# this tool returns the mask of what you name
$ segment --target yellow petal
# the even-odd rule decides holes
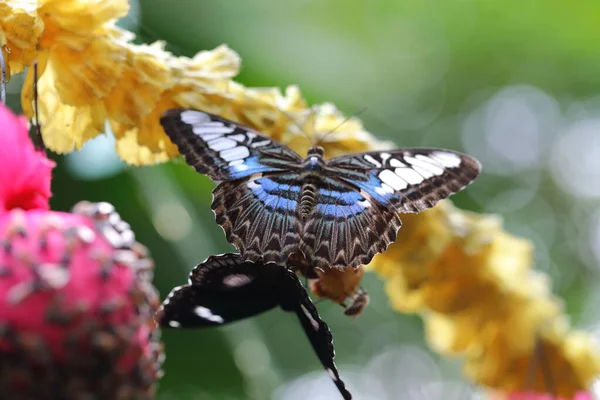
[[[92,36],[82,36],[80,41],[76,45],[57,42],[52,49],[50,58],[55,70],[54,82],[57,90],[63,102],[69,105],[82,106],[100,100],[106,96],[121,81],[126,56],[126,52],[124,48],[112,40],[108,32],[101,31]]]
[[[81,148],[86,141],[96,136],[104,131],[106,114],[103,105],[100,101],[91,102],[84,106],[75,107],[63,104],[54,85],[54,77],[55,71],[52,63],[48,63],[44,73],[38,82],[39,104],[39,116],[44,142],[49,149],[58,153],[67,153]],[[30,70],[27,79],[32,80]],[[27,103],[28,108],[31,108],[31,103]]]
[[[102,27],[107,23],[118,19],[126,15],[129,10],[129,0],[40,0],[40,6],[39,13],[42,17],[46,26],[41,42],[42,47],[51,48],[55,43],[61,42],[75,48],[79,38],[86,37]]]
[[[164,132],[159,122],[161,114],[168,109],[173,108],[178,106],[173,99],[173,93],[167,90],[151,112],[139,120],[138,124],[133,126],[119,123],[114,121],[110,121],[110,127],[116,138],[117,142],[116,146],[119,156],[127,163],[134,165],[147,165],[165,161],[179,154],[176,146],[172,144]]]
[[[166,89],[173,85],[172,74],[166,63],[171,54],[164,50],[164,42],[157,42],[151,45],[133,45],[124,41],[122,45],[126,52],[126,57],[124,63],[124,71],[119,81],[105,99],[105,104],[109,117],[115,122],[132,125],[136,125],[140,118],[148,114],[154,109],[162,94]]]
[[[38,17],[37,10],[37,1],[32,0],[28,1],[20,0],[5,0],[0,5],[0,44],[3,48],[5,57],[8,63],[9,70],[13,73],[18,73],[23,71],[25,66],[30,64],[36,58],[36,46],[44,28],[44,22]]]
[[[241,59],[237,53],[225,45],[222,45],[210,51],[202,51],[197,53],[193,58],[181,57],[173,57],[168,60],[169,67],[172,69],[174,77],[178,85],[185,86],[198,87],[204,90],[211,90],[215,81],[221,81],[226,82],[238,74],[241,62]]]

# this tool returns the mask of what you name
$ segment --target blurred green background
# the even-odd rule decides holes
[[[248,86],[285,86],[296,82],[312,104],[331,100],[348,115],[368,105],[369,111],[361,115],[367,129],[382,139],[390,139],[400,146],[424,145],[462,150],[480,158],[485,171],[473,186],[453,198],[458,207],[503,215],[507,230],[532,240],[536,247],[536,268],[551,275],[555,292],[564,297],[574,325],[600,333],[596,322],[599,316],[600,200],[600,1],[513,1],[481,0],[429,1],[389,0],[378,1],[340,0],[245,1],[133,0],[131,12],[120,24],[137,33],[139,41],[166,40],[174,53],[188,55],[226,43],[240,54],[244,64],[237,80]],[[53,183],[53,209],[68,210],[77,200],[110,201],[135,230],[139,240],[150,248],[157,264],[155,281],[164,298],[172,287],[185,282],[190,269],[210,255],[230,250],[210,211],[212,182],[178,161],[154,167],[129,168],[118,162],[109,135],[86,144],[81,152],[59,158]],[[294,316],[275,310],[256,318],[218,329],[163,332],[168,357],[158,399],[293,399],[336,399],[338,394],[312,352]],[[441,358],[428,350],[419,317],[396,314],[388,306],[381,280],[369,273],[363,283],[372,296],[371,305],[356,322],[343,315],[340,306],[324,301],[317,306],[334,334],[338,368],[357,399],[460,399],[475,396],[480,391],[461,378],[460,361]],[[15,77],[9,89],[10,105],[19,110],[19,77]]]

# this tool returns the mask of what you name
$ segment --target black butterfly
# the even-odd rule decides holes
[[[320,317],[316,308],[295,273],[274,263],[257,263],[242,260],[239,254],[228,254],[212,256],[192,270],[189,279],[189,284],[174,288],[164,302],[156,316],[157,321],[161,327],[176,328],[195,328],[222,325],[255,315],[279,306],[285,311],[296,313],[307,336],[320,361],[328,372],[344,399],[353,398],[340,377],[334,362],[334,350],[331,332],[326,324]]]
[[[317,268],[358,266],[369,263],[374,255],[385,250],[396,238],[401,222],[398,213],[420,212],[462,189],[476,178],[482,168],[475,158],[451,150],[412,148],[355,154],[324,160],[322,147],[312,147],[304,159],[294,151],[251,129],[215,115],[188,109],[170,109],[161,117],[161,125],[189,164],[199,172],[221,182],[214,190],[212,208],[229,241],[237,247],[245,259],[270,261],[285,265],[292,254],[301,254],[307,265]]]

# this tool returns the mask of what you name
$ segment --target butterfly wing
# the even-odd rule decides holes
[[[401,226],[401,221],[394,209],[386,206],[376,201],[365,191],[358,189],[344,180],[332,177],[323,177],[318,181],[314,182],[315,201],[311,211],[304,219],[301,224],[301,250],[313,266],[324,269],[331,267],[342,269],[349,267],[357,268],[361,265],[369,263],[374,256],[387,248],[388,244],[394,241]]]
[[[274,289],[281,274],[280,267],[272,264],[268,266],[247,261],[243,261],[238,254],[228,254],[212,256],[198,266],[191,272],[188,284],[174,288],[163,303],[157,315],[157,320],[162,327],[181,328],[194,328],[226,324],[261,313],[277,306],[279,302],[277,291]]]
[[[246,177],[256,173],[265,172],[283,171],[289,169],[288,166],[298,164],[302,160],[299,155],[287,147],[251,129],[215,115],[191,109],[170,109],[163,114],[160,121],[166,133],[185,158],[187,163],[200,173],[205,174],[215,180],[228,180]]]
[[[284,282],[280,287],[281,299],[281,306],[284,310],[295,312],[312,346],[320,361],[327,371],[334,383],[345,400],[353,399],[351,393],[347,390],[334,362],[335,352],[333,344],[333,337],[330,330],[325,322],[321,318],[317,309],[296,275],[290,271],[286,271],[286,278]]]
[[[182,328],[195,328],[225,324],[258,314],[280,305],[283,310],[296,313],[307,336],[319,359],[329,373],[345,400],[352,398],[340,377],[334,362],[334,351],[331,333],[326,323],[322,320],[304,288],[294,273],[273,263],[264,264],[245,261],[237,254],[228,254],[210,257],[191,272],[188,285],[175,288],[163,303],[156,316],[157,321],[161,327]]]
[[[284,265],[289,255],[298,249],[300,239],[298,227],[297,211],[302,187],[297,175],[292,173],[283,173],[248,178],[243,180],[221,182],[214,190],[212,208],[215,213],[217,223],[222,226],[228,241],[240,250],[244,258],[252,260],[262,259],[266,262],[273,262]]]
[[[464,188],[476,178],[481,170],[481,165],[475,158],[461,153],[449,150],[422,148],[409,148],[386,152],[371,152],[338,157],[330,160],[327,164],[339,178],[367,193],[376,201],[383,206],[392,208],[401,213],[408,213],[419,212],[434,206],[438,201],[446,198]]]

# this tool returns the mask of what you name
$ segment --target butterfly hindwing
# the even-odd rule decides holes
[[[356,268],[363,264],[367,264],[375,254],[385,250],[389,244],[395,240],[401,223],[397,213],[391,208],[385,207],[376,201],[366,192],[357,189],[343,180],[331,177],[325,177],[313,183],[316,194],[314,208],[304,219],[300,236],[302,243],[301,251],[311,260],[314,266],[325,269],[331,266],[339,268],[345,268],[349,266]]]
[[[186,162],[199,172],[207,175],[215,180],[228,180],[242,178],[259,172],[286,170],[290,164],[299,163],[301,159],[299,155],[290,149],[251,129],[215,115],[199,111],[187,109],[171,109],[164,113],[160,120],[164,130],[186,160]]]
[[[228,241],[238,248],[245,258],[253,260],[263,259],[264,261],[285,264],[289,255],[298,249],[300,241],[297,213],[302,186],[295,175],[290,173],[284,173],[247,178],[243,180],[223,182],[214,189],[212,208],[215,213],[217,222],[224,230]]]
[[[286,285],[282,285],[282,302],[281,306],[287,311],[291,311],[295,312],[311,344],[321,363],[327,371],[344,399],[348,400],[352,399],[352,395],[346,388],[344,383],[341,378],[334,362],[335,354],[333,343],[333,337],[329,328],[325,322],[321,319],[317,309],[295,274],[291,271],[287,271],[288,275],[286,281]]]
[[[391,208],[401,213],[419,212],[434,206],[438,201],[444,199],[461,190],[474,180],[481,170],[481,165],[475,158],[461,153],[448,150],[423,148],[407,148],[398,150],[355,154],[334,158],[327,163],[341,178],[358,188],[368,193],[379,203],[385,207]]]
[[[238,254],[228,254],[210,257],[191,272],[188,284],[175,288],[163,303],[156,317],[161,327],[180,328],[197,328],[225,324],[249,317],[279,306],[285,311],[295,313],[299,319],[302,327],[319,359],[343,397],[348,400],[352,398],[340,377],[334,362],[335,354],[332,335],[327,325],[320,317],[316,308],[295,273],[274,263],[252,262],[246,261]]]
[[[275,265],[265,266],[248,261],[244,261],[236,254],[226,254],[217,256],[212,256],[198,266],[191,272],[188,284],[174,288],[166,299],[157,315],[159,322],[163,327],[180,328],[195,328],[199,327],[221,325],[237,321],[263,312],[276,307],[280,303],[273,286],[277,284],[277,279],[272,279],[271,275],[281,274],[280,267]]]

